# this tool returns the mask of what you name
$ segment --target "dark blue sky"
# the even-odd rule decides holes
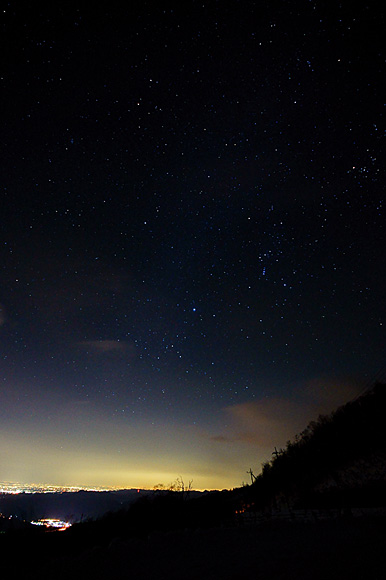
[[[32,483],[150,486],[182,474],[199,488],[239,486],[250,466],[257,470],[276,444],[283,444],[319,412],[326,412],[358,393],[384,367],[385,217],[385,86],[384,13],[367,4],[357,8],[346,1],[333,6],[319,1],[139,3],[70,7],[64,3],[20,5],[10,2],[2,15],[2,104],[0,304],[2,448],[10,450],[0,457],[0,478]]]

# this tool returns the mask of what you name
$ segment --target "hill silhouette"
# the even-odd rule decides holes
[[[275,450],[271,461],[266,463],[252,484],[231,490],[209,492],[196,496],[183,490],[168,489],[142,496],[139,500],[118,511],[112,511],[100,517],[76,524],[65,532],[44,533],[17,532],[3,534],[0,538],[4,553],[3,568],[8,577],[44,577],[54,570],[57,578],[146,578],[185,579],[234,580],[252,574],[252,578],[337,579],[382,578],[385,566],[386,517],[384,511],[372,512],[365,507],[386,507],[385,432],[386,385],[378,384],[363,395],[341,407],[330,415],[319,417],[283,449]],[[298,516],[310,509],[330,511],[331,518],[310,521]],[[15,575],[12,549],[16,547],[24,556]],[[360,508],[361,517],[346,517],[354,507]],[[288,511],[296,517],[281,519],[274,515]],[[242,516],[248,511],[260,516],[251,521]]]
[[[342,406],[328,416],[321,416],[315,421],[310,422],[304,431],[295,437],[295,441],[288,441],[286,448],[274,451],[272,460],[262,465],[262,471],[246,491],[246,496],[256,509],[265,509],[321,507],[332,507],[346,509],[356,506],[384,506],[386,499],[386,384],[377,384],[362,395]]]
[[[220,526],[240,525],[240,514],[246,511],[270,515],[281,510],[332,509],[347,514],[351,508],[386,507],[386,384],[376,384],[362,395],[340,407],[328,416],[324,415],[313,421],[292,441],[288,441],[285,449],[275,450],[271,461],[263,464],[261,473],[255,477],[253,483],[236,489],[210,492],[195,497],[183,491],[167,490],[142,497],[126,509],[106,514],[102,517],[73,528],[71,533],[82,533],[87,525],[90,534],[111,539],[115,535],[130,537],[143,537],[155,532],[184,529],[207,529]]]

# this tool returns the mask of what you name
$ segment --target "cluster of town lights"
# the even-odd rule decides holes
[[[62,520],[49,518],[45,518],[47,519],[41,519],[36,521],[32,521],[31,524],[39,526],[44,526],[47,528],[54,529],[60,531],[65,530],[71,526],[71,524]]]
[[[43,484],[23,484],[7,482],[0,482],[0,494],[8,494],[31,493],[63,493],[67,492],[90,491],[100,492],[103,491],[115,491],[122,488],[114,487],[96,487],[98,486],[91,487],[83,486],[85,487],[77,486],[58,486]]]

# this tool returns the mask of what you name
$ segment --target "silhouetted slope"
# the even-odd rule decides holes
[[[374,505],[381,501],[385,503],[386,478],[386,384],[377,384],[363,395],[339,408],[329,416],[320,416],[317,421],[312,421],[307,428],[274,457],[270,462],[263,465],[262,472],[248,489],[249,499],[253,500],[255,505],[262,508],[276,504],[301,505],[326,502],[328,497],[336,503],[344,504],[360,501],[370,501],[370,494]]]

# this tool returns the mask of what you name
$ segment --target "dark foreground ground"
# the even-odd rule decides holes
[[[10,551],[3,560],[4,578],[77,578],[142,580],[146,579],[169,580],[240,580],[253,579],[276,580],[384,580],[386,576],[386,517],[360,517],[345,521],[337,519],[312,523],[272,522],[265,524],[207,530],[155,533],[145,539],[128,539],[116,538],[107,545],[82,546],[81,539],[77,538],[77,545],[69,544],[60,533],[50,534],[40,537],[36,546],[19,544],[15,557],[10,560]],[[4,567],[5,559],[9,564]]]

